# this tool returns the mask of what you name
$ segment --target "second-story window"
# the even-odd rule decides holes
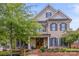
[[[61,24],[60,25],[60,30],[62,31],[66,31],[67,29],[67,24],[63,23]]]
[[[56,23],[52,23],[50,26],[50,30],[53,31],[57,31],[57,24]]]
[[[47,12],[46,14],[46,18],[50,17],[52,14],[51,12]]]

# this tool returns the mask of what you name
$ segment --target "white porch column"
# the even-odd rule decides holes
[[[49,36],[48,38],[48,50],[49,48]]]
[[[31,50],[31,43],[29,38],[28,43],[28,49]]]
[[[60,45],[60,39],[58,37],[58,48]]]

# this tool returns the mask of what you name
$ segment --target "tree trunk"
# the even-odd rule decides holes
[[[71,48],[71,43],[68,43],[68,48]]]
[[[12,23],[10,23],[10,38],[11,50],[11,57],[12,55]]]

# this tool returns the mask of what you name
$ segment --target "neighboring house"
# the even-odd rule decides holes
[[[38,31],[42,34],[39,36],[34,37],[30,38],[33,40],[28,44],[28,49],[31,49],[31,47],[35,48],[39,48],[38,49],[42,47],[52,48],[56,48],[61,47],[63,42],[62,43],[61,38],[63,34],[64,33],[66,33],[64,32],[70,30],[70,26],[71,18],[67,16],[60,10],[56,10],[52,7],[49,5],[47,5],[39,14],[38,13],[34,19],[41,24],[42,24],[43,28],[44,29],[39,29]]]

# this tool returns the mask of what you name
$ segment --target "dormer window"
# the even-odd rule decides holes
[[[51,12],[47,12],[46,14],[46,18],[50,17],[52,14]]]

